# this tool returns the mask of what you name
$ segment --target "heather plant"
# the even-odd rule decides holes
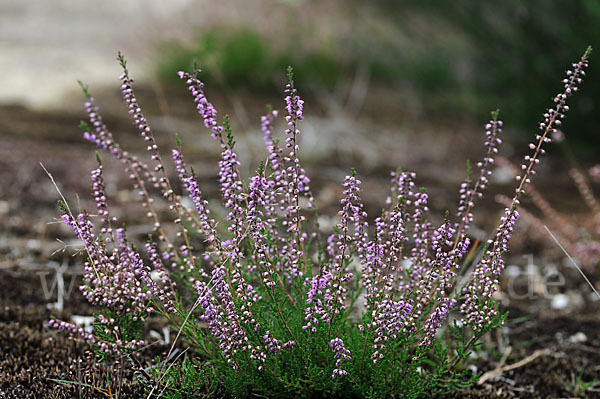
[[[247,181],[241,176],[234,138],[227,117],[220,119],[214,106],[207,100],[199,71],[178,73],[186,85],[204,124],[220,148],[218,180],[226,216],[224,221],[214,217],[194,172],[184,161],[183,144],[178,138],[171,154],[179,183],[172,182],[153,133],[135,95],[125,59],[120,55],[122,94],[135,125],[146,144],[152,162],[147,163],[121,148],[105,125],[95,101],[83,84],[89,123],[82,123],[85,138],[123,163],[154,227],[145,245],[136,247],[118,220],[109,211],[100,158],[92,176],[96,215],[84,211],[75,214],[64,199],[61,203],[64,221],[82,241],[87,256],[82,292],[89,302],[99,307],[92,334],[67,322],[52,320],[49,325],[71,332],[90,342],[101,357],[126,356],[142,346],[144,321],[151,315],[161,315],[197,355],[140,373],[148,388],[148,396],[177,397],[182,394],[287,397],[419,397],[466,388],[475,378],[463,364],[485,333],[501,325],[506,317],[494,299],[510,238],[518,216],[516,207],[556,126],[561,123],[568,108],[566,101],[578,88],[588,63],[589,49],[567,74],[563,91],[554,98],[555,106],[546,112],[530,154],[525,157],[515,193],[481,255],[473,256],[477,249],[468,236],[473,208],[488,186],[491,169],[501,144],[502,122],[495,111],[485,127],[485,154],[461,186],[457,214],[452,219],[448,212],[439,226],[428,219],[428,192],[417,187],[415,173],[400,170],[391,174],[391,190],[380,215],[368,216],[361,195],[361,181],[354,170],[344,179],[337,226],[324,238],[317,227],[310,181],[300,161],[298,140],[303,113],[303,101],[298,94],[290,68],[285,92],[285,141],[275,137],[274,121],[279,111],[270,108],[261,121],[268,158]],[[170,217],[158,213],[156,204],[160,200],[169,205]]]

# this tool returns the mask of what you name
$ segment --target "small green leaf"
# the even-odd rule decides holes
[[[287,75],[289,83],[292,89],[294,86],[294,82],[293,78],[294,78],[293,68],[292,66],[288,66],[287,69]]]
[[[90,126],[85,122],[84,121],[80,121],[79,128],[86,132],[91,132]]]
[[[234,137],[232,133],[230,122],[230,119],[228,115],[225,115],[223,122],[223,127],[226,134],[227,141],[227,145],[229,149],[233,149],[235,142],[233,139]]]
[[[68,208],[67,207],[65,203],[61,200],[59,200],[58,203],[58,205],[61,210],[64,214],[69,214]]]
[[[79,80],[77,81],[83,92],[86,97],[90,98],[91,96],[90,91],[89,93],[88,85],[84,84],[81,80]]]
[[[498,118],[500,110],[498,109],[496,110],[491,112],[492,118],[495,122],[499,119]]]
[[[472,167],[470,162],[471,161],[467,159],[466,163],[467,175],[467,180],[470,180],[472,176]]]
[[[127,62],[125,58],[119,50],[117,57],[117,61],[118,59],[119,63],[124,70],[126,70],[126,66]]]

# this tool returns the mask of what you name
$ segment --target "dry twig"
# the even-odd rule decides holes
[[[485,373],[479,378],[478,383],[480,385],[491,379],[496,378],[500,376],[505,372],[519,368],[524,366],[530,363],[539,357],[544,355],[551,351],[548,347],[537,351],[523,359],[515,363],[510,365],[502,366],[503,362],[502,360],[496,368],[492,370]],[[510,352],[507,347],[507,351],[504,353]]]

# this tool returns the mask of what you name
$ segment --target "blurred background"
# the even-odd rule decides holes
[[[248,176],[266,156],[259,121],[269,103],[282,111],[286,66],[292,65],[298,91],[305,100],[305,119],[300,126],[301,159],[309,172],[322,214],[336,214],[343,178],[355,166],[364,183],[364,197],[371,215],[377,215],[386,198],[390,171],[400,168],[417,172],[417,184],[429,187],[433,220],[440,220],[445,210],[455,211],[459,183],[465,179],[467,158],[474,164],[483,156],[483,127],[497,108],[505,128],[501,163],[487,195],[475,211],[474,238],[484,241],[502,213],[502,194],[511,196],[514,181],[511,163],[519,165],[553,96],[561,90],[565,70],[582,55],[588,45],[600,49],[600,2],[596,0],[549,1],[545,0],[489,2],[472,1],[314,0],[141,0],[90,2],[67,0],[0,0],[0,268],[7,291],[30,284],[13,299],[6,293],[2,304],[19,303],[22,299],[46,305],[39,295],[39,278],[23,272],[47,268],[50,261],[78,267],[78,260],[58,251],[73,240],[67,228],[52,222],[58,216],[56,191],[38,163],[43,163],[77,207],[89,207],[89,172],[94,166],[96,149],[83,140],[78,121],[86,118],[78,79],[84,82],[98,101],[106,123],[126,149],[144,154],[144,143],[137,135],[120,97],[117,51],[123,52],[136,83],[137,97],[165,153],[173,144],[176,131],[183,138],[185,154],[200,176],[205,194],[217,200],[216,164],[218,148],[200,122],[191,98],[176,72],[201,67],[207,94],[222,115],[230,114],[244,175]],[[528,196],[522,201],[525,212],[513,241],[506,283],[516,284],[518,296],[506,290],[502,301],[515,314],[568,317],[575,311],[592,310],[590,290],[567,264],[565,256],[541,229],[544,223],[552,227],[580,258],[595,282],[600,254],[599,206],[586,195],[598,190],[600,154],[600,65],[594,52],[581,91],[569,101],[571,109],[562,129],[563,141],[548,145],[549,156],[541,162],[535,184],[546,204]],[[129,183],[117,162],[106,162],[107,190],[122,214],[142,225],[136,231],[143,238],[148,226],[143,216],[127,205],[132,200]],[[551,289],[539,282],[555,270],[567,276],[569,283]],[[557,330],[569,325],[567,338],[578,332],[576,323],[556,321]],[[585,378],[600,377],[597,367]]]
[[[155,1],[106,1],[93,10],[85,3],[66,0],[24,2],[4,0],[0,3],[0,49],[2,56],[0,71],[4,77],[0,98],[2,104],[19,104],[36,109],[72,109],[79,99],[76,81],[81,78],[94,89],[113,89],[120,70],[114,59],[118,49],[128,57],[134,75],[142,86],[165,85],[178,87],[175,71],[192,68],[193,62],[206,71],[204,77],[212,90],[226,91],[233,98],[238,91],[255,96],[278,96],[285,81],[285,68],[293,65],[299,87],[305,96],[314,96],[313,109],[352,103],[351,116],[400,125],[416,120],[469,121],[479,125],[489,117],[489,111],[500,108],[511,131],[524,135],[535,127],[550,99],[560,87],[560,74],[600,37],[600,3],[594,0],[559,2],[510,0],[497,4],[460,0],[447,4],[431,1],[327,1],[293,0]],[[582,93],[575,98],[566,131],[579,156],[594,156],[592,144],[600,143],[596,129],[600,116],[595,112],[600,79],[595,72],[600,69],[593,61]]]
[[[184,84],[175,72],[201,67],[209,98],[217,105],[221,115],[230,114],[245,174],[253,172],[265,153],[259,122],[267,104],[283,110],[282,90],[286,81],[285,69],[291,64],[300,94],[306,100],[305,119],[301,127],[302,158],[318,185],[339,184],[351,166],[366,176],[367,196],[376,213],[384,197],[390,171],[400,168],[417,171],[421,184],[432,190],[434,211],[454,210],[457,186],[466,176],[466,159],[475,162],[482,157],[483,128],[493,110],[499,109],[505,124],[503,156],[518,164],[553,96],[562,89],[563,72],[600,38],[600,2],[592,0],[561,2],[507,0],[499,4],[461,0],[446,4],[434,1],[272,0],[173,1],[107,0],[92,10],[87,3],[67,0],[21,2],[4,0],[0,4],[0,74],[3,78],[0,94],[0,133],[6,158],[0,161],[0,172],[6,182],[0,189],[5,196],[15,188],[27,190],[36,179],[46,180],[37,162],[43,161],[72,177],[66,181],[86,183],[88,168],[72,163],[85,161],[93,149],[82,141],[78,124],[85,117],[78,80],[83,81],[97,99],[107,123],[129,150],[143,149],[120,98],[117,50],[126,56],[131,74],[136,80],[139,100],[159,139],[169,149],[177,132],[183,137],[187,153],[198,160],[197,170],[205,171],[205,178],[212,182],[218,148],[202,128]],[[600,65],[593,58],[581,91],[570,102],[571,110],[560,133],[565,139],[549,146],[550,159],[542,163],[537,184],[553,205],[566,212],[587,211],[567,170],[577,166],[584,174],[600,160],[600,113],[596,112],[600,89]],[[483,231],[494,226],[499,205],[493,196],[511,190],[511,170],[502,167],[481,209],[480,226]],[[336,205],[338,189],[325,190],[323,205]],[[50,160],[31,152],[37,147],[51,155]],[[73,147],[65,157],[56,157],[57,151]],[[42,199],[55,198],[49,192]],[[27,158],[17,158],[25,150]]]

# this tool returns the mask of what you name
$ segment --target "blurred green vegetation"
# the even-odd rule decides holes
[[[500,108],[506,124],[528,134],[522,138],[528,140],[544,110],[552,104],[551,99],[560,89],[564,71],[591,45],[600,49],[600,0],[549,1],[545,0],[506,0],[502,2],[411,0],[400,3],[393,0],[375,0],[369,3],[350,0],[347,7],[331,17],[350,21],[352,29],[340,30],[339,34],[323,38],[315,27],[308,28],[288,23],[280,28],[284,45],[275,46],[273,38],[261,33],[260,27],[236,27],[226,26],[201,33],[191,48],[172,43],[165,46],[158,72],[164,79],[176,79],[175,72],[180,69],[191,69],[194,59],[205,72],[204,80],[229,88],[246,88],[268,92],[279,92],[285,79],[286,65],[293,65],[299,87],[306,91],[319,88],[331,89],[363,70],[369,73],[371,85],[379,85],[415,96],[423,112],[470,117],[478,121],[488,118],[490,109]],[[600,135],[596,133],[596,126],[600,126],[600,113],[595,112],[600,98],[600,62],[593,52],[587,78],[579,95],[575,96],[564,129],[570,144],[581,157],[593,158],[600,145]],[[297,5],[288,5],[292,15],[299,7],[310,7],[310,0]]]
[[[269,46],[269,42],[258,33],[248,28],[242,28],[237,30],[219,29],[200,34],[193,48],[187,48],[175,43],[165,45],[158,68],[159,75],[167,81],[177,81],[176,71],[181,70],[191,70],[196,62],[203,71],[203,78],[205,82],[232,88],[246,88],[256,90],[280,92],[284,80],[287,67],[292,64],[297,81],[307,86],[333,88],[340,79],[352,71],[352,66],[336,58],[332,55],[320,49],[305,53],[299,53],[292,47],[277,52]]]
[[[564,129],[567,140],[578,156],[599,161],[600,135],[597,130],[600,125],[600,113],[596,112],[600,98],[600,0],[549,1],[545,0],[506,0],[502,2],[480,2],[465,0],[456,0],[450,3],[425,0],[412,3],[419,12],[444,20],[469,41],[469,55],[456,54],[460,57],[467,56],[472,72],[471,76],[461,82],[461,86],[475,98],[477,106],[472,110],[479,119],[494,107],[501,107],[503,117],[507,122],[524,130],[528,139],[540,120],[542,111],[552,105],[551,97],[563,89],[561,83],[565,70],[582,55],[589,44],[597,50],[592,54],[586,78],[581,86],[581,92],[570,100],[571,110],[564,125]],[[381,2],[390,13],[395,8],[391,2]]]

